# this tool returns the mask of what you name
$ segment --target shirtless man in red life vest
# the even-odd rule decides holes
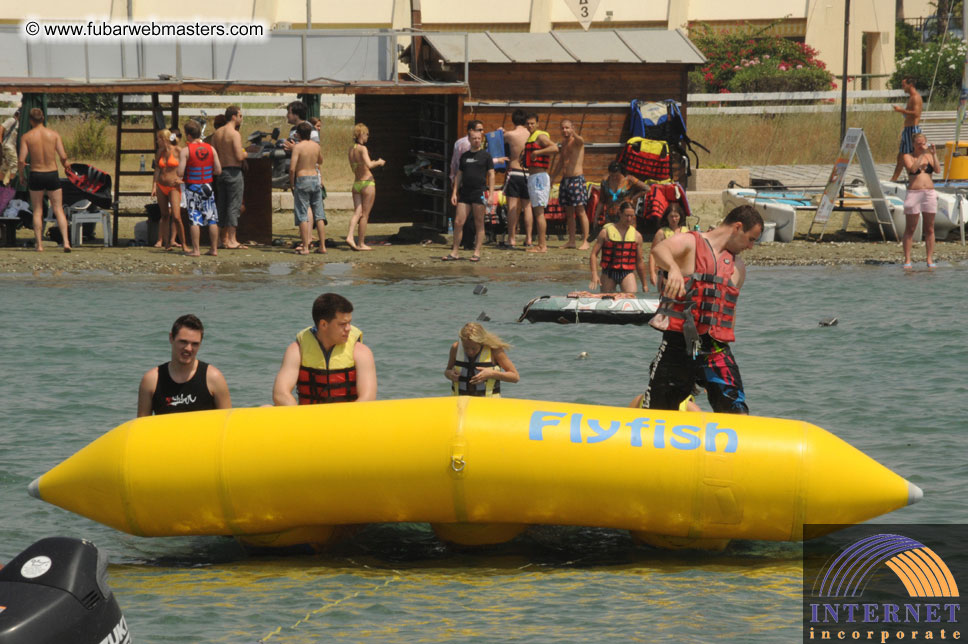
[[[751,247],[763,230],[763,219],[752,206],[745,205],[733,209],[720,225],[707,233],[691,232],[672,237],[653,247],[651,254],[659,268],[668,271],[660,307],[650,324],[663,331],[663,337],[656,357],[650,366],[650,379],[641,403],[642,408],[677,410],[697,384],[704,386],[713,412],[749,414],[738,366],[729,348],[734,338],[735,309],[740,290],[745,280],[745,265],[738,255]]]

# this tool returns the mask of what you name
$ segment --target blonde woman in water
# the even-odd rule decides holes
[[[521,379],[518,372],[505,351],[511,346],[474,321],[463,326],[459,333],[459,340],[451,345],[448,363],[444,373],[445,377],[452,382],[452,394],[457,395],[499,397],[501,382],[516,383]]]
[[[366,145],[370,131],[364,123],[357,123],[354,128],[354,144],[348,152],[348,158],[350,166],[354,173],[354,182],[352,188],[352,195],[354,206],[354,213],[350,223],[346,243],[355,250],[366,251],[373,249],[365,244],[365,234],[369,215],[375,201],[375,182],[372,172],[373,168],[384,166],[386,162],[382,159],[371,160]],[[358,227],[358,243],[355,239],[357,232]]]

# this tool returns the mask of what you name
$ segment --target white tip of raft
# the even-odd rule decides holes
[[[908,481],[908,505],[912,505],[920,501],[923,497],[923,492],[921,488],[914,484]]]
[[[28,493],[35,498],[40,499],[41,497],[39,491],[39,482],[40,478],[38,477],[31,482],[28,487]]]

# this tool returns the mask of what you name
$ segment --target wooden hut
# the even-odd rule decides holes
[[[706,60],[681,30],[593,30],[586,31],[553,31],[549,33],[487,33],[459,34],[432,34],[424,36],[416,58],[418,74],[430,81],[453,81],[463,77],[466,57],[469,95],[460,105],[462,118],[451,135],[463,136],[463,123],[474,118],[484,121],[486,130],[513,127],[509,116],[518,107],[538,114],[540,127],[558,138],[559,124],[564,117],[570,119],[586,142],[585,175],[590,179],[601,178],[627,138],[630,100],[677,99],[686,117],[687,73]]]

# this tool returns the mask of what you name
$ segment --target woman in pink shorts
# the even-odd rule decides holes
[[[909,183],[904,204],[906,223],[902,243],[904,255],[904,269],[910,269],[912,265],[911,255],[914,232],[917,226],[919,217],[923,217],[922,227],[926,250],[927,268],[935,268],[933,256],[935,241],[934,219],[937,211],[937,197],[931,175],[941,171],[934,144],[928,145],[925,134],[914,134],[914,154],[904,153],[903,160],[909,176]]]

